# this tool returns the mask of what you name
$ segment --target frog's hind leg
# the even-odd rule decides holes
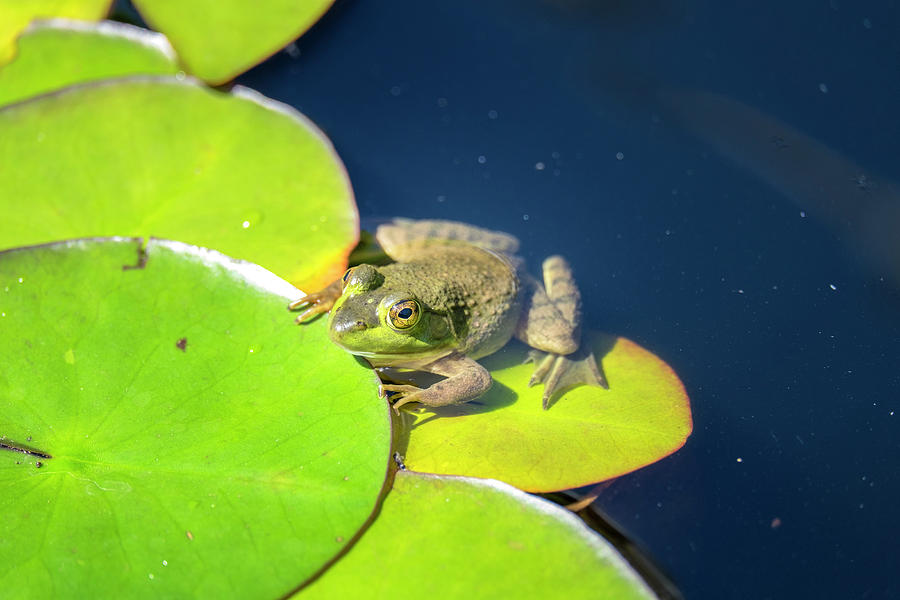
[[[380,225],[376,232],[376,240],[394,260],[414,259],[421,247],[432,243],[437,240],[449,242],[461,242],[469,244],[508,256],[514,255],[520,245],[516,238],[506,233],[493,231],[464,223],[442,220],[415,220],[396,218],[391,223]]]
[[[551,256],[543,262],[544,286],[528,274],[522,274],[521,279],[524,286],[523,310],[515,334],[517,338],[534,348],[561,355],[570,354],[576,351],[579,345],[581,310],[581,297],[567,262],[561,256]]]
[[[543,262],[544,286],[528,275],[521,276],[526,288],[522,315],[515,336],[537,350],[532,350],[528,360],[535,363],[535,370],[528,386],[544,383],[543,408],[547,409],[553,396],[558,392],[583,384],[609,388],[599,368],[591,350],[580,350],[581,297],[568,263],[561,256],[552,256]]]

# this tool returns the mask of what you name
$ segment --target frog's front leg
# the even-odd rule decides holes
[[[297,310],[303,308],[307,308],[294,320],[298,324],[310,320],[320,314],[328,312],[332,307],[341,294],[342,289],[343,279],[339,279],[334,282],[319,292],[311,293],[292,302],[288,305],[288,310]]]
[[[418,368],[420,370],[437,374],[447,378],[424,388],[420,388],[406,384],[383,384],[381,390],[395,392],[392,398],[399,398],[393,405],[395,409],[410,402],[418,402],[426,406],[435,407],[466,403],[479,397],[489,390],[492,384],[490,373],[481,365],[472,359],[460,354],[453,354]]]

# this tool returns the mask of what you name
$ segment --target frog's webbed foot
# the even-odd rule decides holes
[[[342,280],[339,279],[318,292],[309,294],[292,302],[287,306],[290,311],[306,308],[295,320],[298,325],[311,320],[321,314],[328,312],[332,307],[341,294]]]
[[[572,354],[566,355],[547,353],[532,349],[525,361],[535,363],[535,370],[529,382],[529,388],[540,383],[544,383],[544,390],[542,399],[544,411],[548,409],[555,394],[581,385],[590,385],[609,389],[608,383],[598,367],[597,361],[592,351],[580,350]]]

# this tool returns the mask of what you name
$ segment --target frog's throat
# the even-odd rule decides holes
[[[412,369],[418,369],[450,354],[454,351],[452,348],[442,347],[430,351],[410,353],[400,353],[388,354],[373,352],[355,351],[347,350],[348,352],[366,359],[373,367],[402,367]]]

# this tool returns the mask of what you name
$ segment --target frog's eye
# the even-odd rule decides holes
[[[409,329],[415,325],[419,319],[420,315],[420,308],[418,303],[414,300],[406,300],[395,303],[391,306],[388,313],[388,321],[391,326],[396,329],[401,330]]]
[[[352,268],[348,268],[342,277],[342,291],[346,286],[350,276],[353,270]]]

